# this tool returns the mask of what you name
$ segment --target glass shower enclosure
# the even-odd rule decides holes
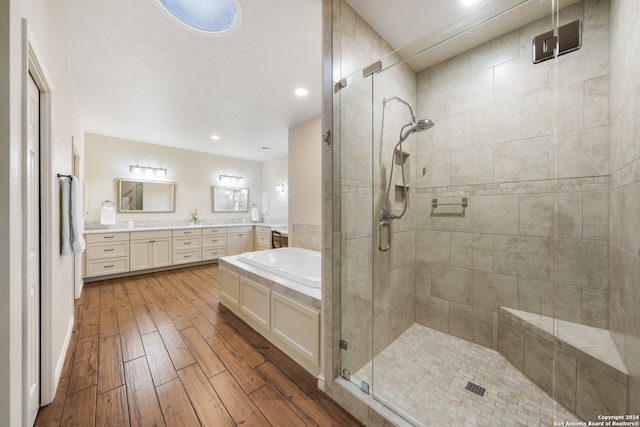
[[[613,374],[605,364],[592,363],[576,338],[589,329],[608,332],[608,256],[607,252],[608,202],[608,117],[597,113],[607,110],[608,51],[602,50],[609,3],[584,1],[556,2],[509,0],[487,2],[405,48],[395,50],[344,1],[334,2],[334,26],[340,34],[335,98],[334,129],[339,132],[340,216],[340,264],[334,272],[340,279],[341,376],[413,425],[442,425],[466,422],[481,425],[550,425],[550,420],[566,421],[587,420],[610,409],[581,395],[579,383],[594,378],[579,373],[585,364],[623,381],[624,368]],[[547,58],[559,29],[582,43],[566,49],[566,55]]]

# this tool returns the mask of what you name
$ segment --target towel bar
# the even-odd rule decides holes
[[[468,198],[464,197],[463,196],[461,203],[439,203],[437,198],[432,199],[432,208],[436,208],[439,206],[461,206],[464,208],[468,207]]]
[[[60,174],[59,172],[57,175],[58,178],[63,178],[72,177],[72,175]]]
[[[116,207],[115,206],[114,202],[113,202],[109,200],[105,200],[102,204],[103,207],[105,207],[105,205],[111,204],[112,207]]]

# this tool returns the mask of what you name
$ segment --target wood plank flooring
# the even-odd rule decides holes
[[[361,426],[359,422],[317,388],[315,378],[220,304],[218,298],[217,265],[213,264],[92,283],[85,286],[82,296],[75,304],[75,325],[55,401],[39,411],[36,426],[263,426]]]

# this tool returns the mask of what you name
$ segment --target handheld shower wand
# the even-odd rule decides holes
[[[390,166],[390,174],[383,206],[380,212],[380,222],[387,221],[394,219],[400,219],[406,213],[407,207],[407,202],[408,190],[406,183],[404,168],[404,162],[401,162],[402,185],[405,192],[405,196],[403,200],[403,211],[398,216],[390,212],[389,205],[389,199],[391,184],[393,176],[395,151],[399,149],[401,158],[403,157],[402,144],[411,134],[429,129],[435,125],[430,119],[416,119],[410,104],[398,97],[393,97],[388,99],[383,99],[383,119],[384,117],[384,109],[388,101],[396,100],[404,104],[409,108],[411,115],[411,122],[403,126],[400,131],[399,140],[395,146],[393,151]]]

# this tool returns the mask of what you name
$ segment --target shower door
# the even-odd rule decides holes
[[[373,175],[372,137],[373,133],[372,98],[373,81],[371,75],[364,77],[361,69],[343,78],[341,82],[342,87],[338,93],[340,114],[333,121],[339,121],[334,128],[340,130],[339,134],[334,136],[334,142],[340,144],[340,165],[333,165],[340,168],[340,258],[341,340],[341,375],[366,391],[370,387],[372,375],[372,355],[374,331],[373,320],[373,302],[372,285],[374,266],[373,252],[374,238],[373,222],[370,213],[373,207]]]

